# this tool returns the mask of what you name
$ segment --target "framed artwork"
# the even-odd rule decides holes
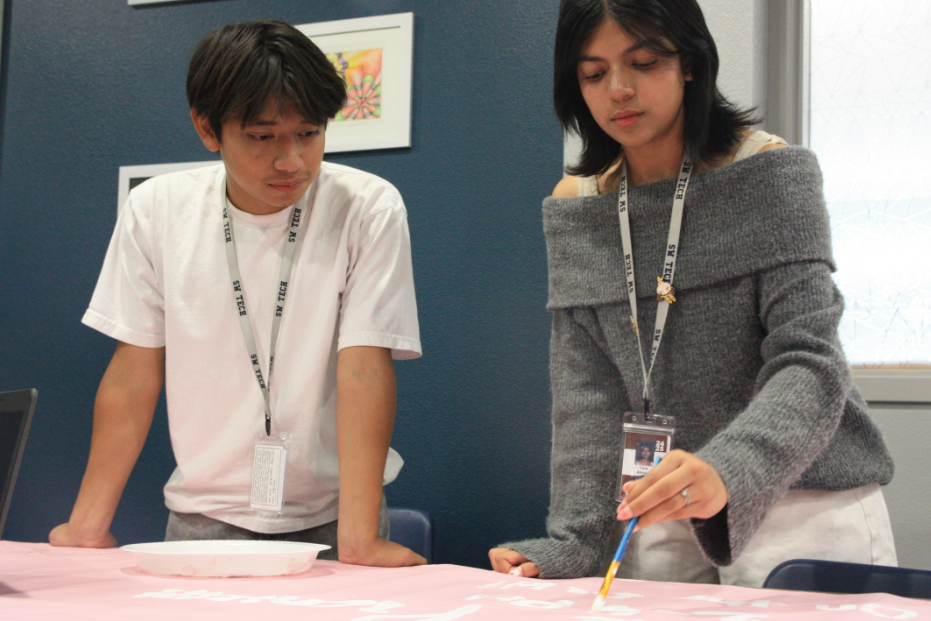
[[[205,161],[161,164],[125,166],[119,167],[118,207],[118,214],[126,201],[130,190],[150,178],[162,174],[201,167],[218,163],[222,160]]]
[[[129,6],[135,5],[158,4],[170,3],[173,2],[183,1],[185,0],[126,0]]]
[[[325,153],[410,147],[413,31],[413,12],[388,15],[297,25],[326,55],[347,83],[347,103],[327,126]]]

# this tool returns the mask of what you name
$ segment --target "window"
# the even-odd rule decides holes
[[[809,144],[818,156],[825,177],[825,196],[831,216],[834,250],[839,269],[835,278],[848,303],[839,333],[850,363],[859,367],[931,367],[931,3],[926,0],[809,0],[810,72]]]

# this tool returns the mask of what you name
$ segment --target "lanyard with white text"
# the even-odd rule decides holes
[[[289,282],[291,277],[295,250],[299,245],[306,227],[300,228],[303,210],[299,205],[295,205],[292,212],[291,221],[281,260],[278,293],[275,314],[273,319],[269,350],[268,383],[264,380],[258,357],[256,344],[250,320],[247,314],[242,287],[242,282],[236,252],[231,222],[226,205],[223,210],[223,225],[226,250],[235,301],[246,346],[250,357],[250,361],[265,402],[265,424],[266,434],[270,436],[271,426],[271,413],[269,392],[279,331]]]
[[[652,347],[648,367],[644,358],[637,316],[636,293],[628,205],[627,168],[625,160],[622,165],[621,178],[618,201],[618,211],[620,223],[628,293],[631,310],[631,323],[637,338],[637,342],[643,376],[644,414],[649,413],[650,386],[649,381],[666,322],[670,303],[675,301],[674,290],[672,286],[675,270],[684,205],[685,196],[692,170],[691,160],[686,156],[683,160],[681,170],[677,181],[667,242],[663,274],[657,277],[658,283],[657,289],[658,303]]]

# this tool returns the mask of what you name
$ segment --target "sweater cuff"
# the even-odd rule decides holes
[[[707,519],[690,519],[691,526],[702,553],[716,567],[732,565],[734,559],[730,543],[728,520],[728,506],[726,505],[719,513]]]
[[[513,542],[504,543],[497,546],[512,549],[520,553],[536,565],[540,569],[539,579],[562,579],[586,577],[594,575],[596,567],[589,567],[590,563],[584,560],[577,542],[564,541],[548,538],[542,538]]]

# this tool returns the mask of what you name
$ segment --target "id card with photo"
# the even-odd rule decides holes
[[[651,470],[657,458],[664,456],[673,448],[675,429],[675,416],[647,415],[628,411],[624,416],[623,428],[624,432],[622,449],[620,454],[619,473],[615,500],[622,501],[625,495],[622,490],[623,486],[630,481],[642,478]]]

